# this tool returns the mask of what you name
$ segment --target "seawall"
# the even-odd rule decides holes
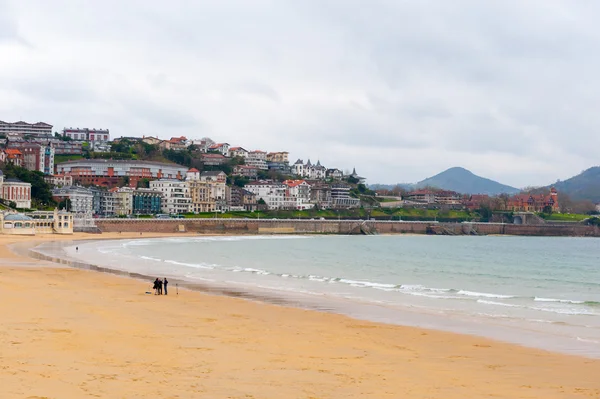
[[[588,226],[580,224],[570,224],[520,225],[496,223],[448,223],[401,221],[368,221],[346,220],[297,220],[287,219],[283,220],[271,219],[260,220],[254,219],[199,219],[96,219],[96,226],[103,232],[138,232],[173,233],[182,232],[204,234],[363,234],[367,233],[390,234],[427,234],[450,235],[512,235],[535,236],[581,236],[600,237],[600,228],[596,226]]]

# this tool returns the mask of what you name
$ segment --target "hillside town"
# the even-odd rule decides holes
[[[50,188],[52,200],[62,209],[88,217],[132,217],[138,215],[170,215],[235,212],[326,209],[345,210],[366,207],[411,207],[435,209],[462,209],[471,211],[483,208],[514,212],[559,212],[558,193],[554,188],[547,194],[527,194],[491,196],[479,194],[466,194],[433,188],[425,188],[408,192],[370,191],[365,184],[366,179],[358,175],[355,169],[350,172],[337,167],[329,168],[316,161],[298,159],[290,163],[288,151],[253,150],[208,138],[190,139],[182,136],[165,139],[149,136],[111,138],[109,129],[65,127],[60,133],[53,133],[53,126],[43,122],[33,123],[21,122],[9,123],[0,121],[0,163],[40,173]],[[32,184],[14,177],[0,176],[0,200],[13,208],[27,210],[37,207],[32,204]]]
[[[42,173],[45,182],[51,187],[53,200],[62,208],[74,213],[104,217],[158,214],[170,215],[238,211],[273,210],[343,209],[361,207],[361,200],[351,192],[357,184],[364,188],[365,179],[354,171],[346,173],[337,168],[327,168],[319,162],[298,160],[290,164],[287,151],[269,152],[261,150],[252,150],[205,138],[199,140],[177,137],[165,140],[154,137],[124,137],[112,139],[108,129],[82,128],[64,128],[61,133],[53,133],[53,126],[44,122],[33,123],[21,122],[9,123],[0,121],[0,137],[3,141],[0,157],[1,163]],[[2,201],[20,209],[32,209],[32,184],[13,178],[3,179],[0,191]],[[158,161],[138,156],[125,156],[135,146],[169,158]],[[192,155],[188,162],[176,163],[184,152]]]

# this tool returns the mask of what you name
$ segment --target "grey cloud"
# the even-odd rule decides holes
[[[354,166],[368,172],[370,182],[415,181],[465,160],[471,168],[488,171],[507,184],[519,186],[544,183],[598,162],[594,149],[600,145],[598,108],[600,85],[596,77],[600,62],[600,31],[594,18],[600,10],[598,2],[557,0],[508,1],[374,0],[368,3],[361,0],[277,0],[169,1],[125,1],[81,2],[70,0],[0,2],[0,44],[25,38],[32,47],[14,57],[15,69],[0,64],[1,85],[27,100],[28,111],[10,111],[2,118],[40,119],[39,109],[54,125],[82,125],[88,120],[108,126],[117,136],[150,131],[165,137],[182,134],[192,137],[207,135],[241,145],[292,151],[291,157],[328,159],[342,169]],[[516,173],[515,164],[527,165],[526,170]]]

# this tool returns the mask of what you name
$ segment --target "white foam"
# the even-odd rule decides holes
[[[510,307],[520,307],[520,306],[512,304],[508,304],[500,302],[478,299],[477,302],[480,303],[484,304],[501,306]]]
[[[416,290],[422,290],[426,288],[422,285],[417,285],[419,284],[413,285],[408,284],[406,285],[402,285],[399,287],[403,290],[411,291]]]
[[[143,259],[155,261],[161,262],[164,260],[160,259],[146,256],[141,256],[139,257]]]
[[[580,337],[576,337],[578,341],[589,343],[591,343],[600,344],[600,341],[589,339],[585,339]]]
[[[555,302],[564,303],[579,304],[583,304],[586,302],[584,301],[572,300],[562,299],[546,298],[536,297],[535,296],[534,301],[545,302]]]
[[[206,269],[214,269],[214,267],[208,265],[202,264],[195,264],[191,263],[179,262],[171,260],[166,260],[163,262],[167,263],[182,266],[197,268]]]
[[[596,313],[581,310],[565,309],[556,309],[546,308],[534,307],[530,307],[530,309],[547,312],[551,312],[560,314],[573,315],[596,315]]]
[[[397,286],[394,284],[388,284],[376,283],[367,281],[363,281],[346,279],[340,279],[339,282],[349,284],[352,286],[359,287],[363,287],[368,288],[366,287],[375,288],[394,288]]]
[[[416,292],[412,291],[414,292],[406,292],[406,294],[417,296],[432,298],[437,299],[463,299],[460,297],[444,295],[435,295],[430,293],[420,292]]]
[[[242,271],[256,274],[265,275],[270,275],[271,273],[267,271],[261,269],[251,268],[243,268]]]
[[[488,293],[473,292],[471,291],[461,290],[457,292],[457,294],[462,295],[476,297],[494,298],[503,299],[513,298],[513,296],[507,295],[494,294]]]

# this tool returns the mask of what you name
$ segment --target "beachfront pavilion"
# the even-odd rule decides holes
[[[9,214],[0,216],[1,220],[2,220],[1,227],[2,234],[15,235],[35,235],[35,227],[36,225],[34,219],[28,216],[21,214],[14,213],[16,214]]]

